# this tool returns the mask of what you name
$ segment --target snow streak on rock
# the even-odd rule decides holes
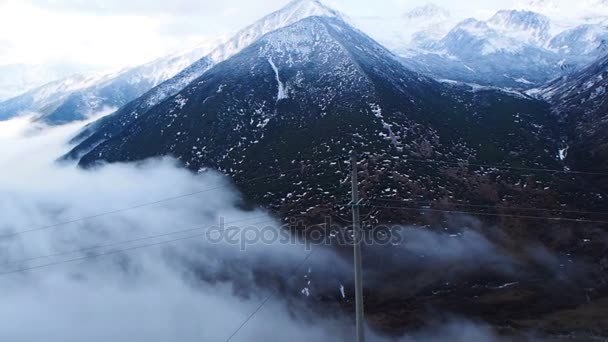
[[[272,58],[269,58],[268,61],[275,73],[277,82],[278,84],[278,88],[277,101],[284,100],[282,99],[287,99],[288,97],[284,84],[281,82],[278,68],[277,67],[272,60]]]

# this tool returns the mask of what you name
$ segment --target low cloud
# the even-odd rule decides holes
[[[304,270],[296,270],[308,254],[301,246],[265,246],[242,252],[237,247],[207,244],[203,236],[163,245],[165,241],[193,236],[204,231],[194,231],[124,244],[115,243],[213,225],[222,217],[227,221],[262,222],[270,224],[276,221],[263,211],[244,211],[238,208],[240,197],[225,178],[215,174],[194,175],[175,166],[173,160],[163,159],[129,165],[111,165],[92,171],[81,171],[74,166],[54,163],[54,159],[67,149],[62,143],[78,129],[79,125],[40,130],[23,118],[0,124],[1,137],[0,165],[3,174],[0,184],[0,211],[3,215],[0,231],[0,285],[3,301],[0,317],[5,328],[0,331],[0,339],[8,341],[169,341],[222,341],[229,337],[273,291],[273,284],[255,278],[257,269],[266,269],[305,287]],[[233,340],[237,341],[292,340],[330,340],[345,333],[350,324],[339,315],[319,321],[302,305],[295,314],[280,294],[271,298]],[[120,212],[116,210],[207,189],[215,189],[191,196]],[[115,252],[154,243],[162,244],[120,253],[74,261],[82,257]],[[329,256],[322,251],[306,267],[320,267]],[[80,221],[76,219],[105,212],[115,213]],[[75,222],[53,226],[56,222]],[[68,253],[84,248],[84,252]]]
[[[352,266],[349,258],[337,254],[330,248],[314,246],[311,255],[305,245],[255,242],[244,251],[238,244],[211,243],[205,239],[205,228],[218,225],[221,219],[233,225],[266,227],[279,225],[276,219],[263,210],[246,211],[241,208],[242,198],[227,178],[215,173],[193,174],[177,167],[172,159],[157,159],[139,163],[107,165],[97,169],[84,171],[72,164],[56,163],[56,159],[71,148],[64,143],[80,129],[82,123],[55,128],[38,127],[24,117],[0,123],[0,167],[2,171],[0,184],[0,287],[3,303],[0,313],[4,328],[0,330],[0,341],[169,341],[225,341],[244,322],[249,321],[234,337],[234,341],[290,340],[295,341],[331,341],[353,339],[353,321],[338,305],[344,286],[347,297],[352,295]],[[430,288],[447,277],[460,277],[489,268],[506,277],[522,274],[517,261],[486,236],[473,229],[478,222],[464,220],[460,233],[450,234],[410,228],[401,231],[404,243],[396,246],[366,247],[366,263],[375,264],[380,259],[384,267],[366,272],[366,287],[377,288],[389,272],[410,273],[412,293]],[[451,318],[398,338],[390,338],[368,331],[370,341],[504,341],[492,328],[485,324],[457,318]],[[535,247],[537,263],[555,265],[558,261],[548,252]],[[336,300],[318,301],[319,295],[333,294]],[[148,205],[140,205],[168,198],[172,199]],[[247,320],[266,301],[260,310]]]

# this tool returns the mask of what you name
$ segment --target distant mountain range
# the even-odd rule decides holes
[[[432,75],[436,78],[519,89],[534,88],[574,70],[586,66],[602,55],[608,35],[608,24],[585,24],[560,31],[547,16],[530,11],[502,10],[486,21],[470,18],[459,23],[440,39],[433,39],[426,35],[414,41],[410,48],[400,50],[406,65],[415,70]]]
[[[579,25],[564,26],[539,13],[522,10],[501,10],[486,21],[471,18],[454,24],[454,18],[448,10],[436,5],[429,4],[411,9],[395,19],[380,19],[369,22],[353,19],[347,21],[362,24],[363,28],[403,58],[402,62],[409,68],[437,79],[523,90],[538,87],[551,80],[588,65],[608,49],[608,16],[586,19]],[[291,17],[283,17],[279,14],[272,15],[239,33],[235,38],[209,53],[209,49],[197,49],[183,54],[162,58],[142,66],[126,69],[110,75],[75,75],[43,85],[38,84],[45,77],[39,76],[38,81],[21,84],[22,88],[40,86],[19,96],[0,102],[0,121],[24,113],[36,113],[38,120],[53,125],[83,119],[100,112],[110,112],[129,104],[129,108],[122,109],[138,115],[148,107],[177,92],[214,65],[233,55],[265,33],[290,24],[307,15],[327,15],[346,18],[334,10],[296,3],[289,4],[293,9]],[[554,6],[546,2],[530,2],[523,7],[550,12]],[[181,76],[164,83],[177,74]],[[129,102],[139,98],[139,104]]]
[[[53,125],[84,119],[93,114],[118,108],[141,95],[153,87],[170,78],[203,56],[207,49],[199,48],[180,55],[164,57],[144,65],[119,71],[111,74],[85,75],[74,75],[45,85],[27,92],[19,96],[0,103],[0,120],[10,118],[23,113],[36,113],[37,120]]]

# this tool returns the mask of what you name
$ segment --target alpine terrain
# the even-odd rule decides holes
[[[432,230],[449,231],[456,237],[463,232],[444,211],[466,214],[472,205],[483,219],[463,225],[499,226],[502,230],[482,229],[480,234],[504,244],[504,253],[518,262],[504,269],[494,258],[475,270],[447,259],[440,262],[404,252],[395,245],[382,249],[393,257],[374,260],[374,249],[370,247],[369,265],[381,263],[394,272],[382,279],[395,286],[372,280],[366,291],[366,308],[371,326],[386,331],[399,332],[403,327],[421,324],[437,309],[469,315],[518,330],[537,328],[555,334],[579,330],[575,321],[564,322],[553,313],[576,309],[590,299],[607,298],[605,261],[607,257],[600,244],[589,243],[602,234],[585,221],[599,218],[589,211],[601,208],[604,194],[586,175],[569,173],[576,165],[564,156],[563,128],[549,103],[517,92],[454,82],[440,82],[410,69],[402,59],[345,21],[343,16],[314,0],[298,0],[249,27],[188,68],[107,117],[88,126],[72,141],[77,144],[65,158],[78,160],[80,167],[91,168],[106,163],[141,161],[150,157],[173,156],[194,173],[214,168],[230,176],[244,193],[247,203],[262,204],[285,219],[320,224],[328,217],[348,216],[348,154],[354,150],[360,155],[360,184],[368,223],[410,223]],[[530,83],[541,82],[559,73],[559,56],[533,46],[550,39],[545,18],[529,13],[499,13],[490,24],[516,28],[529,39],[507,39],[488,23],[468,20],[452,31],[441,43],[444,48],[474,51],[510,61],[505,68],[522,63],[510,57],[530,56],[530,63],[556,72],[542,73]],[[549,245],[558,265],[573,254],[588,262],[589,267],[565,266],[545,270],[542,256],[527,247],[532,242]],[[562,213],[567,223],[555,222],[561,233],[558,238],[548,233],[545,219]],[[504,82],[526,84],[513,69]],[[405,271],[399,267],[404,260],[415,260],[416,267]],[[601,84],[585,93],[586,100],[601,92]],[[311,299],[322,303],[331,299],[322,291]],[[575,284],[564,280],[571,273],[580,276]],[[439,266],[454,270],[454,274],[437,271]],[[352,302],[342,299],[341,306],[351,308]],[[593,80],[600,80],[595,68],[591,70]],[[548,208],[540,213],[528,210],[537,207]],[[279,172],[279,177],[264,177]]]
[[[542,94],[546,99],[554,104],[554,111],[563,125],[564,143],[562,157],[575,167],[579,169],[594,170],[599,173],[608,168],[608,54],[584,69],[571,75],[553,81],[542,90]]]
[[[521,89],[535,88],[555,78],[563,76],[576,69],[583,68],[603,54],[604,43],[608,37],[608,26],[599,20],[578,25],[564,24],[557,22],[542,14],[527,10],[501,10],[487,20],[469,18],[457,24],[448,32],[431,39],[421,31],[409,46],[397,50],[403,58],[406,65],[421,72],[428,73],[438,78],[478,84]]]
[[[89,118],[90,116],[104,112],[111,112],[140,96],[158,84],[174,76],[179,72],[201,57],[207,52],[207,48],[201,47],[180,54],[164,57],[143,65],[131,68],[127,68],[113,73],[77,74],[60,79],[43,85],[18,96],[0,102],[0,120],[6,120],[22,114],[35,114],[35,120],[51,125],[58,125]]]
[[[314,1],[293,1],[281,10],[272,13],[237,33],[233,38],[217,47],[210,53],[188,67],[172,78],[152,89],[139,98],[119,109],[112,117],[96,122],[78,136],[75,141],[86,139],[73,151],[72,155],[78,155],[97,145],[145,114],[151,108],[167,98],[174,95],[203,74],[216,64],[226,60],[254,42],[267,33],[294,23],[304,18],[312,16],[341,17],[341,14]]]

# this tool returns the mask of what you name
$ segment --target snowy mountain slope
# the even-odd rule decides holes
[[[53,111],[74,92],[83,89],[90,87],[99,82],[103,82],[109,76],[96,74],[98,75],[74,75],[61,80],[52,82],[35,89],[16,97],[0,103],[0,120],[6,120],[22,113],[49,112]]]
[[[216,65],[177,94],[166,99],[124,127],[118,124],[104,127],[117,127],[117,131],[99,131],[109,137],[80,158],[80,165],[88,167],[100,162],[132,161],[163,155],[175,156],[189,169],[196,171],[209,167],[218,169],[232,176],[247,195],[280,211],[297,213],[319,203],[330,203],[333,195],[324,191],[347,175],[326,160],[344,158],[353,147],[380,163],[375,176],[383,180],[372,186],[391,189],[386,195],[410,194],[417,189],[444,189],[435,194],[440,197],[458,194],[466,197],[475,195],[462,193],[462,187],[433,166],[420,168],[405,161],[409,158],[435,158],[439,160],[474,160],[501,163],[517,163],[558,167],[557,144],[552,140],[551,115],[545,103],[488,89],[471,90],[439,83],[404,68],[392,53],[338,18],[311,17],[270,33],[236,55]],[[290,169],[297,165],[306,170],[315,167],[336,170],[329,175],[311,172],[290,174],[276,179],[250,183],[245,180],[266,174],[271,170]],[[68,157],[79,158],[82,147],[78,145]],[[120,120],[113,115],[106,120]]]
[[[175,75],[205,55],[214,47],[221,42],[221,38],[207,40],[196,47],[168,56],[162,57],[140,66],[130,67],[104,74],[83,74],[73,75],[50,83],[16,97],[0,102],[0,121],[24,113],[38,113],[37,119],[51,125],[55,125],[86,118],[93,114],[119,107],[140,96],[150,89]]]
[[[586,66],[598,57],[608,29],[606,25],[598,23],[598,19],[579,18],[571,22],[564,22],[530,10],[501,10],[486,21],[470,18],[456,24],[444,36],[431,38],[423,32],[417,35],[407,50],[396,51],[404,58],[404,63],[409,67],[437,78],[491,86],[497,86],[521,89],[527,89],[538,87],[551,80],[572,71]],[[540,4],[530,4],[522,8],[536,8]]]
[[[459,56],[476,55],[487,55],[500,53],[504,52],[509,53],[520,53],[527,45],[523,42],[505,35],[492,28],[488,23],[471,18],[461,22],[448,33],[441,41],[441,46],[447,49],[448,53]]]
[[[51,111],[45,110],[38,120],[54,125],[85,119],[93,114],[112,108],[116,109],[137,98],[149,90],[183,70],[204,55],[209,50],[201,49],[196,49],[183,54],[161,58],[144,65],[122,71],[113,76],[108,76],[92,85],[75,91],[62,101],[62,103]]]
[[[209,51],[208,48],[200,47],[181,54],[160,58],[149,63],[139,66],[103,75],[77,75],[53,82],[12,99],[0,103],[0,119],[6,119],[24,113],[39,113],[38,120],[53,125],[84,119],[95,113],[112,108],[117,108],[140,96],[150,89],[184,69]]]
[[[444,37],[426,50],[413,52],[404,56],[404,64],[417,71],[429,74],[437,78],[514,88],[530,88],[548,81],[560,75],[562,71],[560,65],[561,57],[557,54],[536,45],[539,41],[547,39],[548,22],[542,17],[523,12],[509,11],[501,11],[488,22],[472,19],[468,19],[459,23]]]
[[[146,114],[149,109],[168,97],[174,95],[185,87],[191,82],[202,75],[213,66],[234,55],[254,42],[267,33],[292,24],[302,19],[312,16],[318,16],[342,18],[341,14],[325,6],[316,0],[294,0],[281,9],[266,16],[239,32],[227,42],[214,49],[211,53],[196,62],[172,78],[149,91],[142,96],[124,106],[110,117],[102,119],[86,128],[80,135],[76,137],[75,141],[86,139],[80,146],[82,153],[111,137],[112,133],[126,126],[139,117]]]
[[[551,22],[549,18],[541,14],[529,11],[505,10],[501,10],[488,20],[488,24],[494,29],[504,35],[525,43],[541,46],[547,42],[551,36]]]
[[[548,47],[556,51],[561,55],[572,59],[583,58],[588,61],[589,58],[599,57],[603,52],[602,46],[604,41],[608,40],[608,25],[590,24],[584,24],[560,33],[550,40]]]

